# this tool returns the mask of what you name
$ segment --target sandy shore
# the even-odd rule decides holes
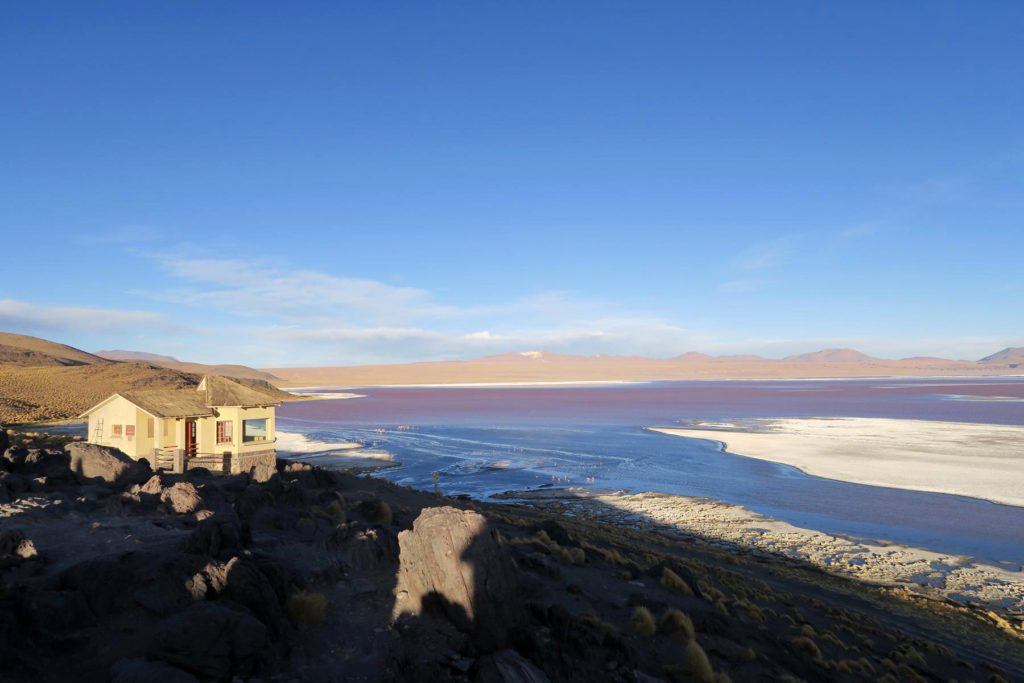
[[[840,417],[836,418],[794,418],[750,420],[741,427],[722,424],[719,429],[685,428],[650,428],[664,434],[722,442],[724,450],[739,455],[791,465],[811,475],[864,484],[960,495],[1024,507],[1024,427],[1019,426],[885,419]]]
[[[600,492],[583,489],[509,492],[505,496],[557,512],[673,536],[696,537],[705,542],[730,546],[746,552],[766,553],[808,563],[831,573],[850,577],[873,584],[895,587],[926,597],[992,610],[1016,624],[1024,624],[1024,573],[1021,566],[1012,563],[986,564],[964,556],[858,538],[838,536],[795,526],[751,511],[745,508],[707,499],[656,493],[625,494]]]

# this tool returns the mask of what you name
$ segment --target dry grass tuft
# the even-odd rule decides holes
[[[617,633],[616,628],[601,619],[596,614],[588,613],[579,615],[576,618],[579,622],[604,635],[612,635]]]
[[[810,638],[806,636],[797,636],[792,639],[791,643],[798,649],[806,654],[811,656],[815,661],[820,661],[822,658],[822,654],[817,644]]]
[[[655,620],[649,609],[643,606],[637,606],[634,610],[631,616],[631,624],[635,632],[644,637],[649,637],[654,635],[657,630],[657,625]]]
[[[683,644],[687,644],[694,640],[695,630],[692,621],[687,615],[678,609],[674,608],[669,608],[663,615],[661,619],[661,628],[676,635]]]
[[[294,624],[320,624],[326,619],[327,607],[326,596],[322,593],[311,593],[303,591],[289,595],[285,603],[285,610],[288,617]]]
[[[393,522],[393,514],[391,508],[387,502],[383,501],[377,501],[373,513],[373,520],[378,524],[384,526],[390,526]]]
[[[346,515],[342,506],[342,500],[335,499],[326,509],[327,515],[333,519],[339,524],[344,524],[346,521]]]
[[[703,596],[710,602],[717,602],[721,600],[724,600],[725,596],[721,591],[714,587],[708,582],[703,580],[698,581],[698,586]]]
[[[704,650],[696,641],[691,641],[686,649],[684,655],[683,670],[691,677],[706,683],[714,683],[714,674],[709,660]]]
[[[689,584],[671,569],[666,567],[662,572],[661,581],[661,586],[685,596],[693,596],[694,592]]]

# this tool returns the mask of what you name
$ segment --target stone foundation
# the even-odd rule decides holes
[[[276,468],[276,462],[277,458],[275,449],[264,450],[235,455],[231,458],[230,473],[234,474],[248,472],[255,466],[261,464],[269,465],[272,468]]]

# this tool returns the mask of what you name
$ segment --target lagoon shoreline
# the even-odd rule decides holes
[[[721,450],[732,454],[793,466],[808,475],[860,484],[969,497],[1005,505],[1024,506],[1024,426],[916,420],[840,417],[761,419],[744,420],[742,427],[728,424],[709,429],[696,422],[692,427],[648,427],[650,431],[672,436],[713,441],[721,444]]]

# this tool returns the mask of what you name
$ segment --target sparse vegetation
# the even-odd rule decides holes
[[[671,569],[667,567],[662,571],[661,581],[661,585],[668,589],[683,595],[688,596],[694,595],[694,591],[688,583]]]
[[[684,660],[682,666],[683,672],[693,678],[706,683],[714,683],[715,678],[713,670],[709,660],[703,648],[695,641],[691,641],[688,645],[684,653]]]
[[[385,526],[390,526],[393,522],[393,514],[390,505],[384,501],[376,501],[373,516],[375,523]]]
[[[630,621],[634,631],[639,635],[646,637],[653,636],[657,630],[657,624],[652,614],[649,609],[643,606],[638,606],[633,610]]]
[[[820,649],[816,643],[810,637],[804,636],[798,636],[793,638],[791,642],[797,649],[806,654],[816,661],[820,661],[822,658],[822,654]]]
[[[285,611],[291,622],[297,625],[302,624],[312,625],[321,623],[326,619],[327,611],[327,599],[323,593],[311,593],[304,591],[300,591],[289,596],[285,603]]]
[[[683,644],[688,644],[694,639],[695,631],[692,621],[687,615],[678,609],[674,608],[669,608],[663,615],[661,619],[661,626],[663,630],[676,635]]]

